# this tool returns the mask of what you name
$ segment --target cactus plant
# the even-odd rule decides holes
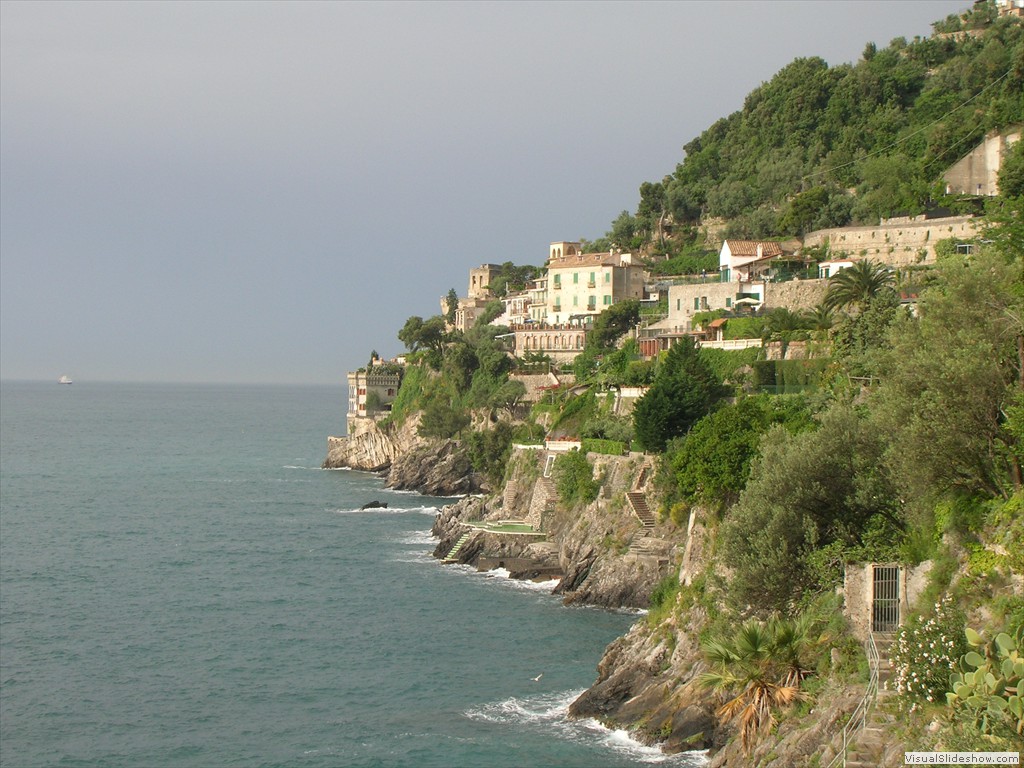
[[[994,723],[1008,721],[1018,734],[1024,734],[1024,688],[1021,681],[1024,676],[1024,625],[1019,625],[1012,633],[1000,632],[988,643],[979,633],[967,627],[965,633],[970,650],[961,658],[958,671],[951,675],[951,691],[946,694],[948,704],[954,709],[963,708],[973,713],[975,722],[984,733],[990,733]]]

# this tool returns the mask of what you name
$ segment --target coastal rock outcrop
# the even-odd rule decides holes
[[[364,471],[386,473],[386,486],[394,489],[416,491],[425,495],[452,496],[477,492],[485,488],[485,483],[472,469],[468,458],[457,442],[426,439],[417,435],[420,417],[417,412],[398,427],[386,422],[382,424],[372,419],[355,419],[351,420],[352,432],[348,437],[328,437],[328,455],[321,466],[329,469],[346,468]]]
[[[435,496],[454,496],[478,492],[483,488],[482,478],[474,473],[468,456],[456,441],[446,440],[419,444],[393,457],[387,474],[386,485],[397,490],[413,490],[423,494]]]
[[[383,427],[371,419],[354,419],[351,423],[352,432],[346,437],[328,437],[328,454],[321,467],[328,469],[346,468],[372,472],[378,472],[388,469],[397,454],[415,438],[415,432],[409,433],[408,429],[395,429],[391,424]]]
[[[535,536],[478,531],[458,549],[456,561],[477,564],[480,568],[504,561],[509,570],[549,575],[556,572],[562,577],[554,591],[567,602],[615,608],[647,608],[654,588],[671,570],[682,551],[671,538],[673,526],[660,526],[652,520],[646,525],[632,509],[622,489],[636,488],[650,472],[643,457],[590,456],[603,487],[599,498],[589,504],[567,508],[558,502],[554,481],[543,474],[550,457],[545,450],[517,449],[513,454],[502,495],[462,501],[441,509],[433,532],[440,540],[435,556],[445,557],[473,522],[527,521],[539,535]]]
[[[665,627],[651,628],[644,619],[634,625],[629,632],[612,643],[598,665],[598,681],[571,704],[569,714],[573,717],[588,717],[629,729],[638,738],[648,743],[660,743],[663,750],[670,753],[706,748],[718,745],[723,740],[716,727],[713,704],[697,680],[704,669],[694,628]],[[694,626],[701,626],[706,617],[693,615]]]

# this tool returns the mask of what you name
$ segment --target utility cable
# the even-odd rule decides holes
[[[808,179],[859,163],[865,160],[882,154],[903,143],[946,119],[956,112],[969,104],[1009,75],[1012,70],[1012,66],[1002,75],[987,85],[972,97],[930,123],[888,145],[855,160],[828,168],[807,174],[801,177],[802,181]]]

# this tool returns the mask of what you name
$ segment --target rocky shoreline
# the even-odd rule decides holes
[[[342,467],[379,472],[389,488],[463,498],[438,510],[431,532],[438,542],[432,555],[443,562],[471,565],[480,570],[507,568],[511,578],[558,582],[553,591],[567,604],[582,604],[614,609],[647,609],[660,582],[670,576],[687,586],[707,565],[710,537],[702,510],[694,509],[685,528],[641,516],[630,496],[657,496],[650,479],[654,466],[641,454],[619,457],[590,454],[588,458],[601,485],[597,500],[568,509],[558,501],[553,479],[544,476],[549,454],[543,449],[514,448],[503,487],[494,490],[475,474],[455,441],[428,441],[416,436],[416,419],[401,428],[368,426],[347,439],[332,438],[325,467]],[[756,755],[743,755],[731,728],[720,726],[715,715],[716,703],[698,681],[706,668],[698,638],[709,617],[699,608],[686,612],[685,626],[675,615],[655,623],[643,616],[622,636],[609,645],[597,666],[597,680],[569,706],[570,718],[593,718],[610,727],[626,729],[634,739],[669,753],[709,750],[709,767],[756,763]],[[810,754],[820,754],[840,719],[856,705],[857,691],[838,687],[829,705],[798,728],[781,727],[778,740],[767,740],[761,749],[774,748],[778,766],[804,766]]]

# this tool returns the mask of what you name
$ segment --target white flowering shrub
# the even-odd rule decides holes
[[[967,650],[964,632],[965,619],[962,613],[953,607],[948,596],[935,605],[935,612],[931,617],[915,616],[899,629],[890,650],[890,658],[893,669],[893,683],[898,694],[914,702],[925,701],[945,701],[944,694],[951,686],[950,678],[960,658]]]

